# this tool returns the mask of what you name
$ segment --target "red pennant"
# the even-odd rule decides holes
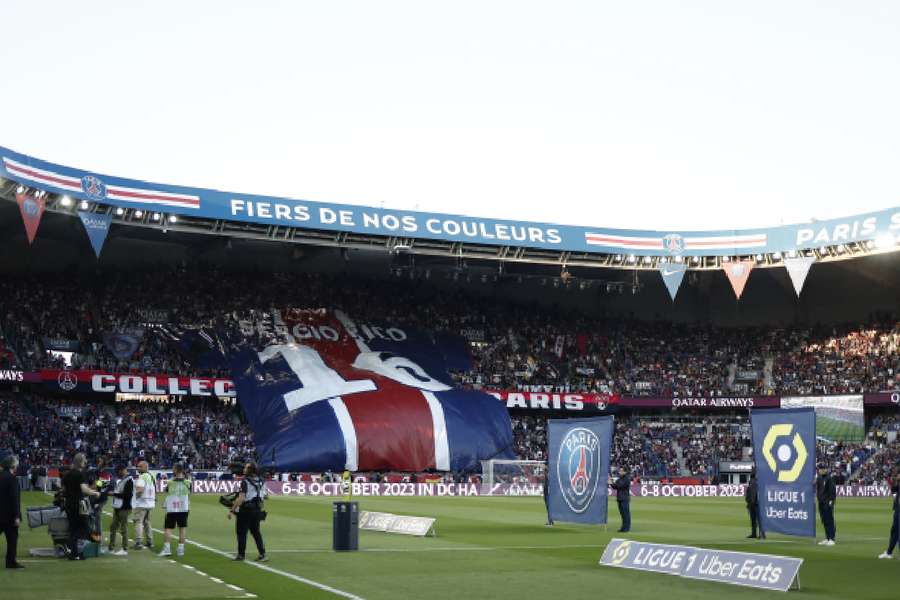
[[[732,286],[737,298],[740,299],[748,278],[753,267],[753,260],[745,260],[726,263],[722,266]]]
[[[16,198],[24,224],[29,244],[33,243],[38,228],[45,208],[45,202],[43,198],[38,198],[28,193],[17,193]]]

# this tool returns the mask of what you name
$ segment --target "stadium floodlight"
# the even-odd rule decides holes
[[[761,254],[757,254],[755,257],[757,262],[763,262],[764,258],[765,257]]]
[[[157,212],[156,212],[152,214],[152,219],[155,221],[159,221],[161,218],[161,214]]]
[[[176,215],[170,215],[168,219],[170,223],[176,223],[177,221],[178,220]]]
[[[635,255],[634,254],[630,254],[628,257],[628,262],[630,263],[634,263],[636,259]]]
[[[698,264],[700,261],[700,257],[698,256],[694,256],[693,258],[693,262],[696,264]]]
[[[791,258],[795,258],[797,255],[797,251],[793,249],[788,252],[788,256]]]
[[[874,242],[875,247],[882,250],[891,248],[895,245],[895,241],[894,237],[890,234],[882,234],[877,236]]]
[[[823,247],[820,248],[820,253],[824,255],[829,254],[828,249],[828,248],[823,246]]]
[[[838,254],[843,254],[847,249],[846,245],[841,244],[837,245],[836,250]]]
[[[139,219],[143,217],[143,211],[139,210],[137,210],[133,213],[134,215],[134,217]]]
[[[652,257],[650,256],[646,256],[644,259],[644,263],[646,264],[650,264],[652,261]]]
[[[124,209],[121,207],[117,207],[115,211],[116,215],[118,216],[122,216],[124,213]]]
[[[772,260],[775,261],[779,261],[783,258],[783,254],[780,252],[776,252],[772,254]]]
[[[79,205],[79,208],[82,210],[88,210],[89,206],[88,202],[86,200],[82,200]]]
[[[25,189],[24,186],[20,185],[18,187],[17,185],[16,192],[17,194],[21,194],[23,193]]]
[[[63,195],[61,198],[60,202],[61,206],[65,207],[69,207],[72,205],[72,201],[71,197],[67,195]]]
[[[682,263],[684,259],[683,258],[681,255],[675,257],[675,262],[678,263]]]
[[[623,258],[624,257],[620,254],[616,254],[614,258],[615,261],[621,261]]]
[[[722,262],[730,262],[730,257],[728,256],[722,256]]]

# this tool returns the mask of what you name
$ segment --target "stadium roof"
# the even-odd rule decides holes
[[[689,269],[714,269],[736,259],[750,259],[759,267],[781,266],[785,258],[805,256],[827,261],[896,250],[900,241],[900,208],[814,223],[758,229],[692,232],[625,230],[588,226],[573,226],[396,210],[271,197],[132,180],[54,164],[0,147],[0,197],[14,202],[18,193],[38,194],[50,212],[74,214],[79,210],[109,215],[114,222],[129,226],[249,239],[449,257],[461,260],[476,259],[571,266],[653,269],[672,262],[686,264]]]

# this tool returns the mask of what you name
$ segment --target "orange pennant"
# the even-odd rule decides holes
[[[740,299],[746,283],[754,264],[752,260],[745,260],[741,261],[729,262],[722,266],[732,286],[737,298]]]

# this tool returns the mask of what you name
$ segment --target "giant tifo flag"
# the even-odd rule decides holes
[[[285,470],[300,471],[350,470],[463,471],[478,469],[481,460],[513,457],[511,425],[505,405],[488,394],[454,388],[443,365],[454,360],[427,336],[408,328],[355,322],[342,312],[291,309],[239,322],[241,331],[226,334],[223,349],[229,361],[238,399],[252,427],[261,463]]]

